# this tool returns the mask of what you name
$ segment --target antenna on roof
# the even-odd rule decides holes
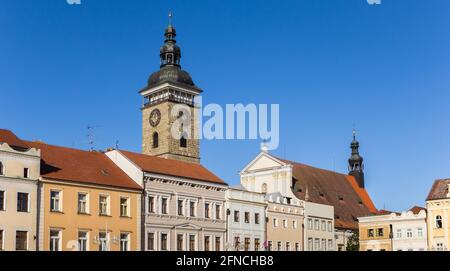
[[[94,132],[94,127],[89,125],[87,126],[88,134],[87,133],[88,140],[89,150],[92,151],[94,150],[94,135],[93,130]]]
[[[120,149],[119,148],[119,140],[116,140],[115,147],[116,150]]]

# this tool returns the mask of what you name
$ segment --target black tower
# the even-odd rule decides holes
[[[361,188],[365,188],[364,179],[364,169],[363,158],[359,153],[359,143],[356,139],[356,132],[354,129],[353,134],[353,141],[351,142],[351,146],[352,152],[351,156],[349,159],[349,175],[354,176],[358,184]]]

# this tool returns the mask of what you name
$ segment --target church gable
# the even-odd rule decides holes
[[[267,153],[263,152],[262,152],[250,163],[241,171],[241,174],[249,173],[252,172],[263,171],[281,167],[286,166],[286,163],[283,162]]]

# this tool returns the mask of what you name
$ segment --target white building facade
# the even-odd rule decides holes
[[[421,210],[416,214],[411,211],[404,212],[399,215],[395,214],[391,214],[392,227],[393,231],[393,251],[424,251],[428,250],[427,237],[427,214],[425,210]]]
[[[305,214],[304,221],[305,232],[304,245],[305,251],[336,251],[337,249],[335,240],[334,221],[334,207],[332,206],[320,204],[309,202],[305,202]]]

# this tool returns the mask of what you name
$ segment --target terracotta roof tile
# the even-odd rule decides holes
[[[151,173],[161,174],[170,176],[190,178],[191,179],[226,185],[226,183],[203,166],[198,164],[163,158],[130,152],[121,150],[120,152],[123,154],[134,163],[144,171]]]
[[[450,179],[441,179],[435,181],[431,189],[427,198],[427,201],[434,200],[443,199],[447,198],[449,192],[448,188],[449,190]]]
[[[317,168],[284,159],[279,159],[293,166],[293,177],[296,184],[294,189],[296,194],[299,198],[304,200],[308,189],[309,201],[321,204],[332,205],[335,211],[335,222],[336,228],[349,229],[358,229],[358,225],[357,218],[370,215],[377,211],[366,190],[358,187],[353,177],[327,170]]]
[[[421,207],[417,206],[414,206],[414,207],[409,210],[409,211],[414,212],[412,213],[416,215],[420,213],[420,211],[425,210],[423,211],[427,212],[426,208]]]
[[[0,142],[6,143],[12,147],[17,147],[25,149],[29,149],[30,148],[25,142],[20,139],[12,132],[8,130],[0,129]]]
[[[98,152],[92,152],[56,146],[35,142],[26,142],[28,145],[41,150],[41,175],[45,178],[73,182],[84,183],[130,189],[143,189],[130,178],[109,159],[105,154]]]

